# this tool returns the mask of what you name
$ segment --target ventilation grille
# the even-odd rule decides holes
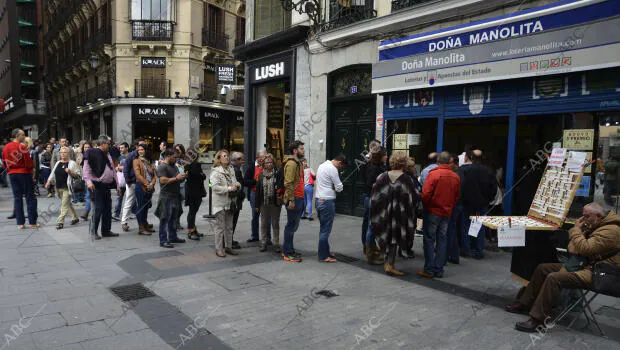
[[[140,283],[111,288],[110,289],[115,295],[123,301],[127,301],[138,300],[156,296],[152,291]]]

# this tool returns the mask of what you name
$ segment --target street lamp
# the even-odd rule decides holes
[[[294,10],[301,14],[307,14],[310,20],[313,27],[317,27],[321,21],[321,4],[320,0],[280,0],[282,6],[286,11],[290,11]]]

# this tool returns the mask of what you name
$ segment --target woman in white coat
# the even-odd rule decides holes
[[[232,250],[232,235],[233,211],[231,207],[233,200],[239,192],[241,185],[237,182],[234,171],[230,164],[229,154],[227,150],[221,150],[217,152],[214,160],[213,169],[210,175],[210,185],[212,189],[212,209],[215,216],[215,241],[216,255],[224,258],[227,254],[234,255],[238,254]]]
[[[70,148],[62,146],[60,150],[60,160],[55,164],[47,181],[44,187],[49,188],[52,183],[55,187],[57,193],[61,200],[61,211],[57,221],[56,229],[62,229],[64,225],[64,221],[65,217],[70,210],[72,217],[71,225],[78,224],[79,220],[71,201],[73,190],[72,186],[74,179],[78,178],[81,174],[81,169],[76,162],[70,159]]]

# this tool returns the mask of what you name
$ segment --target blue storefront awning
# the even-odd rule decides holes
[[[453,48],[464,47],[497,40],[508,39],[537,33],[617,16],[620,12],[620,1],[614,0],[567,0],[543,6],[456,26],[381,42],[379,46],[379,61],[421,54]]]

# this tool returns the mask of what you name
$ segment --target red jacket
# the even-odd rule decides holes
[[[30,156],[28,148],[22,144],[14,141],[7,144],[2,151],[2,163],[4,168],[8,170],[8,174],[32,174],[34,166],[34,163]]]
[[[447,164],[443,164],[429,172],[429,174],[423,186],[422,198],[425,209],[431,214],[442,217],[450,217],[453,209],[460,196],[460,178]]]

